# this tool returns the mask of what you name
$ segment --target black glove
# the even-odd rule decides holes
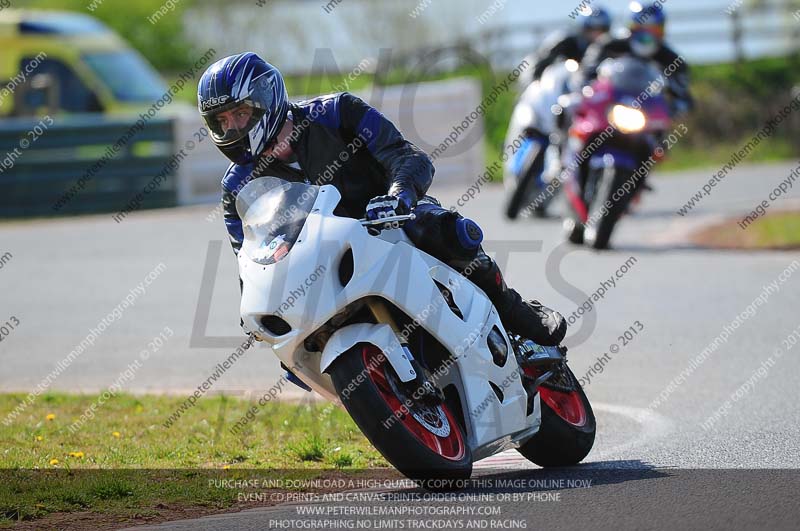
[[[688,101],[681,99],[671,99],[669,106],[670,107],[669,112],[671,117],[674,118],[678,117],[687,113],[691,110],[691,105]]]

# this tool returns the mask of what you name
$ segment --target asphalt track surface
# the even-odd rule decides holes
[[[735,252],[699,248],[687,243],[688,231],[726,217],[741,217],[752,209],[792,171],[796,164],[740,166],[683,218],[675,213],[716,171],[654,176],[655,192],[646,195],[634,214],[621,221],[611,252],[597,253],[564,244],[557,219],[508,222],[501,217],[502,189],[488,186],[458,210],[482,224],[489,250],[512,249],[504,268],[509,285],[569,315],[627,262],[628,269],[593,307],[572,325],[568,341],[571,365],[595,407],[599,429],[595,446],[580,474],[595,480],[590,489],[550,489],[563,494],[558,502],[512,503],[498,519],[523,519],[529,528],[569,529],[587,527],[638,529],[672,527],[719,529],[762,527],[797,528],[797,505],[786,493],[796,491],[796,472],[713,473],[695,469],[792,469],[800,467],[800,408],[797,404],[798,346],[787,348],[783,341],[800,326],[800,269],[786,273],[800,252]],[[119,318],[49,386],[52,390],[95,391],[106,389],[166,326],[175,332],[124,387],[132,392],[189,393],[200,384],[240,341],[235,263],[220,218],[208,221],[211,205],[135,213],[118,225],[109,215],[0,224],[0,252],[14,255],[0,268],[1,320],[14,315],[21,323],[0,345],[0,390],[25,392],[35,387],[160,262],[167,267]],[[214,384],[214,392],[253,394],[263,392],[279,378],[279,367],[266,348],[252,349]],[[298,518],[295,505],[284,505],[163,526],[158,529],[267,529],[270,519]],[[557,478],[509,453],[480,464],[475,474],[528,478]],[[447,206],[454,205],[466,187],[431,190]],[[727,327],[732,330],[701,363],[693,362]],[[799,199],[796,186],[770,208],[773,212]],[[644,328],[625,346],[619,337],[638,321]],[[198,307],[210,307],[206,327],[197,317]],[[737,320],[760,295],[763,302]],[[597,370],[591,368],[608,352],[606,362]],[[214,285],[202,287],[204,274]],[[712,414],[725,410],[709,425]]]

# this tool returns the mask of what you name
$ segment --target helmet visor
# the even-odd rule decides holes
[[[201,114],[211,134],[213,141],[218,145],[227,145],[238,141],[247,136],[252,129],[261,119],[265,113],[265,108],[250,97]]]
[[[651,57],[656,53],[659,48],[661,41],[648,31],[634,31],[631,36],[630,45],[633,52],[642,57]]]
[[[665,29],[663,25],[659,24],[631,24],[630,30],[632,34],[647,34],[660,43],[664,39]]]

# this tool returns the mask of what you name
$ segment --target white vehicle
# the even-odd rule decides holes
[[[238,259],[243,288],[240,313],[246,330],[271,345],[278,358],[307,385],[330,401],[340,401],[372,444],[402,473],[414,479],[464,479],[471,475],[472,462],[514,447],[532,461],[543,466],[576,464],[589,453],[595,437],[595,419],[589,402],[566,364],[564,347],[542,347],[506,332],[489,298],[458,272],[414,247],[401,230],[367,230],[371,222],[333,215],[341,195],[333,185],[313,186],[264,176],[248,183],[237,196],[237,210],[243,222],[244,240]],[[385,219],[381,222],[413,219],[413,215]]]
[[[535,215],[544,216],[556,193],[541,193],[553,179],[557,178],[561,169],[560,150],[569,104],[565,97],[570,93],[572,76],[580,67],[575,60],[567,60],[552,64],[544,70],[540,79],[533,82],[523,91],[513,110],[505,142],[504,153],[508,155],[504,170],[504,182],[506,190],[506,216],[510,219],[515,219],[523,209],[530,206]]]

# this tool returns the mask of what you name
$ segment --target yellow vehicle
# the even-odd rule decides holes
[[[113,31],[94,18],[83,14],[67,12],[3,9],[0,13],[0,117],[92,112],[112,114],[134,112],[162,97],[168,88],[149,63]]]

